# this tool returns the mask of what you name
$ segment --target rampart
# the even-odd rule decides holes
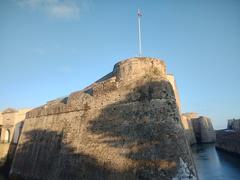
[[[228,120],[227,129],[231,130],[240,131],[240,119],[230,119],[232,120]]]
[[[172,85],[167,79],[165,62],[152,58],[132,58],[116,64],[113,71],[107,75],[81,91],[75,92],[64,98],[51,101],[43,106],[34,109],[27,113],[23,129],[10,173],[12,178],[17,177],[28,179],[60,180],[69,179],[115,179],[123,180],[134,179],[164,179],[168,180],[187,179],[197,179],[197,175],[189,145],[180,121],[180,115]]]
[[[222,150],[239,155],[240,155],[240,119],[230,119],[232,120],[228,120],[227,129],[217,130],[216,133],[216,148]]]

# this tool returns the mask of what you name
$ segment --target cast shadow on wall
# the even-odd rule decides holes
[[[78,179],[92,179],[96,180],[115,179],[170,179],[175,175],[179,161],[180,155],[192,167],[189,148],[183,130],[180,125],[180,119],[178,110],[171,85],[168,81],[153,81],[132,89],[130,93],[122,100],[109,105],[105,107],[97,118],[90,119],[86,128],[87,133],[98,138],[93,140],[89,137],[89,141],[86,146],[90,144],[102,150],[108,156],[97,156],[93,153],[88,153],[87,150],[83,151],[71,146],[71,141],[64,143],[64,130],[60,132],[38,129],[30,131],[24,133],[26,141],[19,146],[15,156],[13,169],[18,172],[20,166],[23,171],[25,179],[49,179],[53,180],[58,179],[67,179],[71,180]],[[92,112],[91,109],[86,109],[85,116]],[[82,143],[85,137],[80,138],[78,143]],[[17,176],[17,174],[12,174],[12,177]],[[95,152],[101,152],[99,149]]]

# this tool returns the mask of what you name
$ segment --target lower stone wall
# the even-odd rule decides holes
[[[181,117],[181,121],[185,131],[185,134],[188,140],[191,145],[197,143],[212,143],[216,141],[216,135],[211,121],[210,118],[201,116],[198,116],[197,113],[183,113]]]
[[[119,180],[140,179],[162,179],[166,180],[179,179],[197,179],[197,174],[189,145],[180,122],[180,117],[172,88],[169,82],[163,79],[150,80],[146,78],[140,81],[134,82],[120,86],[116,89],[99,92],[100,86],[93,88],[94,93],[91,95],[81,92],[73,98],[70,97],[66,105],[62,104],[62,108],[55,108],[59,112],[54,112],[55,109],[49,105],[44,109],[35,110],[27,115],[14,159],[10,174],[13,176],[17,175],[26,179],[51,180],[79,179],[83,180],[94,179],[102,180],[109,179]],[[84,108],[79,110],[74,110],[85,104]],[[72,101],[81,104],[73,106]],[[53,114],[43,114],[48,112]],[[122,98],[117,101],[116,98]]]
[[[240,119],[230,119],[232,120],[228,120],[227,130],[228,129],[232,129],[233,130],[240,131]]]
[[[227,130],[217,130],[216,133],[216,148],[233,153],[239,154],[240,156],[240,131],[229,130],[225,129]]]
[[[216,141],[216,135],[214,130],[210,119],[206,117],[200,116],[200,117],[193,119],[192,120],[193,129],[195,134],[196,139],[198,143],[212,143]]]
[[[7,176],[10,170],[12,163],[15,153],[17,146],[17,144],[13,143],[6,143],[4,144],[0,144],[0,156],[1,154],[0,161],[0,166],[1,172],[5,174]]]
[[[8,152],[10,144],[8,143],[1,143],[0,146],[0,167],[1,167],[5,164],[7,157]]]
[[[185,134],[190,144],[191,145],[196,143],[196,140],[195,135],[193,129],[192,123],[190,118],[186,116],[181,116],[181,121],[185,131]]]

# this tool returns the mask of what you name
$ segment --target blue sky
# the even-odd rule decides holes
[[[131,57],[137,56],[137,21],[136,12],[139,7],[142,11],[142,41],[143,55],[163,59],[167,65],[168,72],[175,75],[181,98],[182,108],[184,112],[194,111],[212,118],[215,128],[226,128],[226,120],[230,118],[240,118],[240,69],[240,0],[234,0],[120,0],[34,0],[0,0],[0,110],[10,107],[20,108],[27,107],[35,107],[43,104],[47,101],[60,97],[81,89],[95,81],[112,70],[114,64],[119,61]]]

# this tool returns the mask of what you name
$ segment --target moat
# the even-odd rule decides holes
[[[234,180],[239,179],[240,175],[240,157],[235,156],[225,152],[215,150],[214,144],[205,144],[203,145],[194,145],[192,146],[193,156],[195,160],[198,171],[199,179],[202,180]],[[7,179],[0,171],[0,180],[7,180]]]
[[[205,144],[203,145],[193,145],[192,148],[193,154],[196,164],[198,172],[199,178],[201,180],[235,180],[239,179],[240,175],[240,158],[225,152],[215,150],[214,144]]]

